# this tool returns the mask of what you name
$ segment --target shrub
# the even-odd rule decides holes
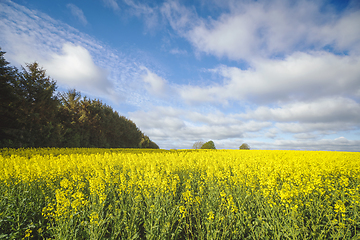
[[[241,150],[250,150],[250,146],[246,143],[244,143],[238,148]]]
[[[207,142],[201,146],[201,149],[216,149],[215,145],[213,141],[209,141]]]

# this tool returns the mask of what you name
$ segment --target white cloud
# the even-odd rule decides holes
[[[305,123],[292,122],[282,123],[276,123],[275,126],[279,129],[284,132],[297,133],[303,133],[314,132],[327,135],[330,134],[335,134],[336,132],[343,131],[347,131],[357,129],[359,129],[359,125],[355,123],[339,122],[334,121],[334,122],[327,122]]]
[[[324,123],[329,122],[337,122],[358,123],[360,118],[360,104],[353,100],[348,98],[338,97],[333,97],[329,98],[323,98],[309,102],[296,102],[287,104],[274,108],[261,106],[254,110],[240,115],[245,118],[250,119],[255,119],[268,121],[270,120],[280,122],[291,122],[295,121],[302,122],[320,122]]]
[[[277,136],[279,132],[278,129],[274,128],[272,128],[268,130],[264,135],[264,136],[268,138],[273,139]]]
[[[164,96],[167,94],[167,84],[166,80],[156,74],[152,72],[147,68],[143,66],[139,68],[146,71],[146,74],[142,75],[142,79],[146,84],[145,86],[148,91],[152,94],[159,97]]]
[[[104,94],[112,94],[113,85],[107,78],[107,72],[95,65],[91,56],[88,50],[81,46],[76,46],[67,42],[63,47],[62,54],[53,53],[50,61],[44,62],[44,66],[49,74],[59,82],[71,88],[84,89],[88,91],[97,92]]]
[[[335,43],[334,45],[335,49],[340,51],[344,50],[348,50],[352,53],[359,55],[360,53],[360,30],[358,24],[360,21],[360,10],[347,13],[342,17],[334,24],[331,26],[327,26],[319,30],[320,34],[314,36],[318,36],[320,42],[321,37],[322,38],[330,42],[327,44]],[[326,44],[326,42],[323,43]]]
[[[195,23],[199,22],[198,16],[197,15],[195,11],[185,7],[185,6],[180,5],[178,2],[174,1],[166,1],[162,6],[160,9],[161,14],[169,21],[169,23],[173,29],[177,31],[182,35],[184,36],[186,33],[188,31],[193,27]]]
[[[324,136],[338,134],[341,132],[345,133],[359,129],[357,108],[359,107],[355,101],[348,99],[338,98],[336,99],[321,99],[318,101],[306,103],[302,102],[298,104],[287,104],[281,108],[275,108],[275,112],[266,112],[257,116],[251,116],[244,114],[226,114],[220,111],[205,113],[201,113],[193,109],[184,110],[171,107],[153,107],[145,111],[139,111],[130,113],[130,117],[134,120],[141,129],[164,148],[190,148],[195,141],[203,141],[214,140],[218,148],[228,148],[237,149],[242,142],[249,143],[253,149],[273,149],[324,150],[341,150],[352,151],[356,148],[353,140],[348,140],[345,145],[343,143],[336,148],[332,148],[337,144],[335,140],[329,140],[323,139]],[[290,135],[291,133],[294,140],[281,140],[284,134]],[[271,141],[265,142],[257,139],[268,139]],[[248,114],[258,113],[256,110]]]
[[[70,9],[71,12],[73,16],[75,16],[83,25],[87,25],[87,23],[88,23],[86,18],[83,12],[80,8],[73,4],[70,3],[66,5],[68,9]]]
[[[311,133],[297,133],[299,134],[295,134],[293,135],[295,139],[317,139],[319,136],[315,134]]]
[[[191,147],[195,141],[206,141],[213,140],[218,149],[238,149],[241,144],[245,142],[249,144],[252,149],[276,149],[309,150],[359,151],[360,140],[349,140],[344,137],[333,139],[323,139],[322,134],[335,134],[339,131],[345,130],[346,123],[309,123],[273,123],[264,121],[244,120],[237,115],[213,114],[203,114],[189,110],[178,109],[171,107],[155,107],[145,111],[138,111],[130,113],[130,118],[136,122],[141,129],[163,148],[168,149],[175,148],[179,149]],[[294,134],[294,140],[287,140],[281,139],[282,134],[287,131]],[[258,140],[260,136],[270,138],[270,141]]]
[[[223,79],[223,84],[214,84],[206,87],[192,86],[182,86],[179,90],[179,95],[189,102],[215,102],[225,103],[229,100],[246,100],[263,103],[269,103],[282,101],[307,100],[336,95],[351,95],[356,96],[360,88],[360,57],[338,56],[331,53],[323,52],[319,52],[305,53],[297,52],[282,60],[259,60],[255,62],[253,68],[245,70],[235,67],[221,66],[211,71],[219,74]]]
[[[172,28],[188,40],[200,51],[220,57],[224,56],[234,60],[244,59],[249,60],[281,54],[289,54],[295,50],[306,50],[310,48],[320,49],[329,45],[340,51],[348,51],[360,54],[360,30],[357,25],[360,20],[360,11],[351,9],[340,15],[323,7],[323,1],[243,1],[233,2],[228,12],[221,15],[216,19],[210,18],[204,19],[199,17],[190,9],[172,1],[165,3],[162,9],[162,13],[168,20]]]
[[[295,150],[302,150],[319,151],[319,149],[326,151],[360,151],[360,140],[349,140],[343,137],[333,139],[313,139],[295,140],[276,140],[270,143],[262,142],[254,142],[253,145],[257,146],[257,149],[272,149]]]
[[[148,6],[148,5],[140,3],[136,3],[132,0],[124,0],[124,3],[131,7],[130,13],[135,16],[140,17],[144,17],[144,22],[149,29],[151,29],[157,26],[158,22],[158,12],[156,8],[155,9]]]
[[[187,51],[186,50],[182,50],[177,48],[173,48],[175,49],[171,49],[169,52],[172,54],[177,55],[187,55]]]

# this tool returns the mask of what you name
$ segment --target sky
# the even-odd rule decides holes
[[[0,46],[10,64],[19,68],[27,63],[38,62],[57,83],[58,91],[66,91],[74,88],[91,99],[99,99],[122,115],[130,119],[162,149],[190,149],[196,141],[214,141],[216,149],[238,149],[242,143],[246,143],[253,149],[360,151],[360,2],[341,0],[236,0],[168,0],[164,1],[136,0],[0,0]]]

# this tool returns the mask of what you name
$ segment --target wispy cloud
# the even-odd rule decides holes
[[[59,85],[64,88],[73,87],[92,96],[107,98],[115,102],[124,100],[133,102],[140,101],[139,98],[145,98],[144,94],[135,94],[133,87],[129,85],[127,79],[134,78],[139,75],[142,71],[133,63],[133,59],[129,60],[119,52],[117,52],[109,48],[104,44],[81,32],[40,12],[30,10],[20,5],[7,1],[6,4],[1,4],[0,13],[5,17],[0,20],[0,28],[1,34],[0,43],[3,49],[7,52],[6,57],[11,63],[19,66],[27,63],[36,61],[47,69],[47,74],[56,79]]]
[[[88,23],[88,22],[83,12],[80,8],[73,4],[70,3],[66,5],[69,10],[70,10],[72,15],[76,17],[83,25],[87,25]]]
[[[108,7],[112,8],[114,11],[115,9],[115,11],[120,9],[116,0],[102,0],[104,4]]]
[[[158,24],[159,19],[158,14],[159,16],[158,11],[156,7],[154,8],[151,7],[146,4],[133,1],[134,0],[123,0],[125,4],[129,6],[130,8],[129,12],[133,15],[138,17],[142,17],[144,18],[144,22],[148,29],[152,29],[156,27]]]
[[[171,54],[180,55],[187,55],[188,54],[186,50],[178,49],[179,48],[174,48],[169,51]]]

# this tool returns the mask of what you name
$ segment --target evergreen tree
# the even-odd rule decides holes
[[[39,67],[38,63],[27,64],[20,74],[16,86],[16,90],[20,100],[18,120],[20,125],[21,132],[20,137],[25,147],[36,147],[55,146],[57,145],[56,128],[57,123],[56,120],[56,114],[59,104],[58,100],[54,95],[56,88],[56,82],[48,77],[43,69]]]
[[[110,107],[98,100],[91,100],[85,97],[82,98],[80,92],[73,90],[55,95],[56,82],[46,75],[45,70],[39,67],[38,63],[27,64],[20,73],[16,68],[10,67],[4,56],[4,52],[0,50],[0,147],[107,147],[140,148],[159,148],[149,137],[143,134],[132,121],[120,115]]]
[[[5,52],[1,51],[0,47],[0,111],[1,115],[0,128],[0,147],[12,147],[16,146],[18,132],[17,131],[18,125],[17,118],[15,110],[17,104],[19,100],[16,94],[15,90],[14,85],[18,77],[17,69],[9,66],[9,62],[6,61],[4,57]]]
[[[58,118],[61,124],[61,141],[60,145],[63,147],[81,147],[81,143],[82,133],[79,118],[80,120],[81,98],[81,93],[74,89],[60,94],[58,96],[61,104],[58,115]]]

